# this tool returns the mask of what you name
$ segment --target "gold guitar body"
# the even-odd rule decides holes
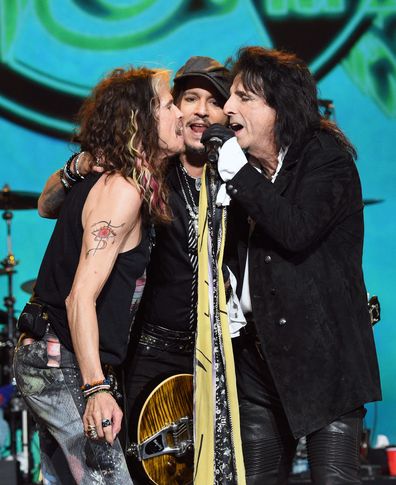
[[[145,402],[139,415],[137,438],[140,458],[143,467],[147,475],[154,484],[161,485],[182,485],[193,484],[193,431],[192,427],[193,405],[193,376],[189,374],[178,374],[165,380],[154,389]]]

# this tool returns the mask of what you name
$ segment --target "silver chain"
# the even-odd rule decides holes
[[[180,162],[180,167],[178,167],[177,173],[179,180],[180,185],[185,201],[187,210],[191,219],[192,220],[196,237],[198,237],[198,208],[195,203],[193,195],[190,186],[188,182],[186,170]],[[188,186],[187,188],[191,201],[190,205],[187,195],[185,191],[184,185]],[[182,172],[185,183],[184,184],[179,173]]]

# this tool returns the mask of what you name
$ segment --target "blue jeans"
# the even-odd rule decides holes
[[[41,340],[35,340],[30,344],[17,347],[14,358],[14,370],[17,386],[39,428],[41,461],[44,485],[92,485],[96,484],[107,485],[132,485],[131,480],[120,443],[117,439],[112,446],[103,441],[94,441],[87,438],[84,433],[82,419],[85,407],[85,403],[80,387],[82,383],[78,364],[75,355],[62,346],[56,336],[49,331]]]

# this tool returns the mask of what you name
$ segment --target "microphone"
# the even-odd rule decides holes
[[[217,163],[219,154],[219,149],[223,144],[223,143],[222,139],[216,136],[214,136],[204,143],[206,154],[207,152],[207,158],[209,162],[213,164]]]

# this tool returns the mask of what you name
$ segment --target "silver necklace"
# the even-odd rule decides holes
[[[187,174],[182,164],[180,162],[180,166],[177,171],[178,176],[180,185],[183,195],[188,213],[193,224],[194,230],[196,237],[198,237],[198,208],[194,201],[193,195],[187,178]],[[187,189],[190,197],[191,205],[187,196],[184,185],[188,188]],[[185,183],[184,184],[180,175],[180,171],[182,173]]]
[[[189,174],[188,173],[186,169],[180,161],[180,165],[183,172],[186,176],[194,180],[195,186],[195,188],[199,193],[201,189],[201,177],[194,177]]]
[[[198,192],[200,192],[201,188],[201,177],[197,177],[196,179],[195,177],[195,187]]]

